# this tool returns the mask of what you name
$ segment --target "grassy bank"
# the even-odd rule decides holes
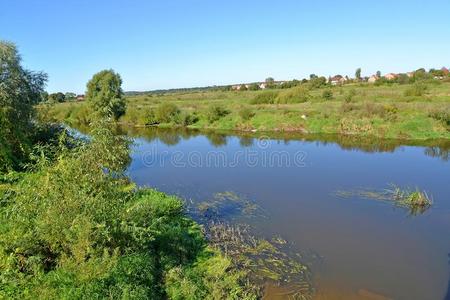
[[[185,127],[202,129],[277,132],[325,133],[409,139],[450,138],[450,82],[430,81],[418,84],[395,84],[378,86],[367,84],[350,84],[343,86],[330,86],[314,89],[304,86],[298,86],[293,88],[259,91],[205,91],[150,94],[127,97],[127,110],[125,115],[120,118],[120,123],[136,126]],[[62,121],[72,124],[89,124],[90,109],[88,103],[62,103],[53,105],[44,105],[40,107],[41,116],[48,121]]]

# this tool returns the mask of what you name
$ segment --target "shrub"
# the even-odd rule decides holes
[[[412,85],[412,86],[405,90],[404,95],[405,96],[421,96],[425,95],[426,92],[428,87],[425,84],[421,83],[416,83]]]
[[[240,110],[239,114],[242,119],[242,120],[247,121],[251,119],[255,114],[250,108],[242,108],[244,109]]]
[[[345,102],[348,103],[352,102],[355,95],[356,95],[356,91],[353,89],[350,90],[345,94],[344,99]]]
[[[439,121],[443,122],[446,126],[450,126],[450,108],[447,108],[443,109],[435,109],[430,111],[428,115],[432,118]]]
[[[275,103],[275,99],[277,98],[278,94],[278,92],[272,91],[267,91],[260,93],[253,98],[250,103],[253,104],[271,104]]]
[[[333,92],[329,89],[327,89],[323,91],[322,94],[322,98],[326,100],[330,100],[333,99]]]
[[[294,88],[281,92],[276,99],[276,103],[280,104],[301,103],[306,102],[309,100],[310,96],[308,89],[307,89],[303,86],[299,86]]]
[[[216,121],[229,114],[229,111],[222,106],[217,104],[213,105],[211,105],[208,109],[206,113],[207,118],[210,123],[212,123]]]
[[[179,119],[177,123],[183,126],[188,126],[196,123],[199,119],[196,113],[191,114],[187,112],[184,111],[179,115]]]
[[[178,107],[174,104],[169,102],[164,102],[157,107],[155,111],[155,119],[160,123],[169,123],[174,121],[179,117],[180,111]]]

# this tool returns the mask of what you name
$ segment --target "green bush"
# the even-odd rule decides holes
[[[206,116],[209,122],[212,123],[216,121],[229,114],[229,111],[222,106],[217,104],[214,104],[209,107],[206,112]]]
[[[432,118],[436,120],[440,121],[447,126],[450,126],[450,108],[446,108],[442,109],[435,109],[430,111],[428,115]]]
[[[169,102],[164,102],[164,103],[159,104],[155,111],[155,119],[156,119],[158,123],[168,123],[175,122],[179,117],[180,111],[178,107],[174,104]]]
[[[276,103],[278,104],[282,104],[301,103],[306,102],[309,100],[310,96],[309,92],[307,88],[303,86],[299,86],[280,92],[280,93],[276,99]]]
[[[275,100],[278,96],[278,92],[272,91],[266,91],[256,95],[250,102],[252,104],[274,104],[275,102]]]
[[[354,96],[356,96],[356,91],[353,89],[349,90],[344,96],[344,101],[347,103],[349,103],[353,101]]]
[[[239,114],[243,121],[247,121],[254,117],[255,113],[249,108],[244,108],[239,111]]]
[[[322,98],[326,100],[330,100],[333,99],[333,94],[332,90],[328,89],[327,89],[323,91],[322,94]]]
[[[404,96],[424,96],[428,88],[425,84],[416,82],[410,87],[404,91]]]

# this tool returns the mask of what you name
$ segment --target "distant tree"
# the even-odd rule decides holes
[[[275,83],[274,82],[275,80],[273,79],[275,78],[269,77],[265,79],[265,82],[269,84]]]
[[[381,71],[377,71],[376,74],[377,77],[380,78],[381,78]]]
[[[104,117],[112,118],[117,120],[126,112],[126,104],[123,96],[123,92],[121,87],[122,81],[120,75],[112,70],[103,70],[93,76],[87,85],[86,99],[92,106],[94,110]]]
[[[47,78],[46,74],[38,72],[34,72],[24,69],[21,65],[21,58],[15,45],[8,42],[0,41],[0,172],[18,168],[23,160],[28,158],[31,148],[31,140],[34,129],[34,123],[32,122],[34,115],[33,105],[38,103],[42,100],[42,96]]]
[[[71,92],[67,92],[65,95],[65,100],[74,100],[76,98],[76,94]]]
[[[319,77],[315,74],[310,74],[309,78],[311,79],[309,80],[312,80],[316,78],[317,78]]]
[[[242,91],[246,91],[247,90],[247,86],[245,84],[241,84],[239,90]]]
[[[361,68],[357,68],[359,69],[356,69],[355,76],[356,79],[361,80]]]
[[[260,89],[259,85],[256,83],[254,83],[250,85],[248,89],[252,91],[255,91]]]
[[[310,82],[311,88],[316,89],[314,88],[319,88],[326,85],[327,84],[327,80],[326,78],[322,76],[323,77],[316,77],[310,80]]]
[[[65,98],[65,94],[64,94],[61,92],[56,92],[58,93],[53,93],[48,96],[48,102],[55,103],[59,103],[64,102]]]

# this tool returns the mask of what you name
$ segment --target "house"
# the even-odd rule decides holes
[[[414,77],[414,72],[407,72],[406,75],[410,78]]]
[[[441,69],[441,70],[444,75],[447,76],[448,76],[450,72],[448,68],[444,67]]]
[[[384,74],[384,78],[388,80],[395,80],[398,76],[398,75],[393,73],[389,73],[385,75]]]
[[[369,83],[375,83],[378,79],[379,81],[379,77],[376,75],[372,75],[372,77],[371,75],[367,81]]]
[[[85,95],[77,95],[76,98],[77,101],[84,101],[85,99]]]
[[[329,78],[329,82],[333,85],[341,85],[345,83],[346,81],[346,80],[343,76],[339,75],[336,75],[336,76]]]
[[[260,90],[261,88],[262,90],[267,88],[267,83],[260,83],[259,86]]]

